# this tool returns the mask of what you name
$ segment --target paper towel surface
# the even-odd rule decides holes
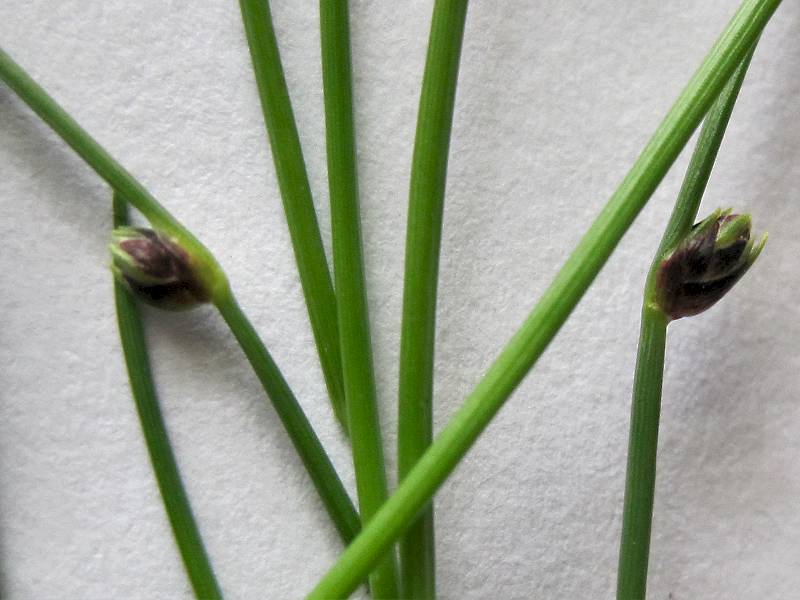
[[[522,321],[621,179],[738,5],[735,0],[471,4],[468,12],[448,175],[438,306],[435,388],[436,429],[444,424]],[[106,249],[111,221],[109,189],[4,86],[0,87],[0,596],[10,599],[191,598],[191,592],[171,536],[140,432],[119,347]],[[700,212],[728,205],[753,213],[755,229],[770,231],[770,242],[756,265],[729,296],[705,314],[669,327],[649,588],[651,599],[787,599],[800,590],[800,405],[800,313],[798,305],[800,122],[797,118],[800,6],[788,2],[778,10],[756,53]],[[349,450],[329,410],[292,255],[237,4],[106,0],[4,0],[0,6],[0,44],[214,252],[352,491]],[[688,160],[684,152],[557,338],[436,498],[438,585],[441,598],[612,598],[614,593],[632,379],[643,281]],[[341,553],[340,544],[287,437],[233,338],[212,309],[175,315],[144,311],[160,398],[192,505],[226,598],[301,598]],[[350,3],[363,229],[375,359],[390,476],[395,479],[396,395],[408,178],[432,1],[380,2],[363,0]],[[330,246],[317,4],[272,0],[273,16],[325,243]]]

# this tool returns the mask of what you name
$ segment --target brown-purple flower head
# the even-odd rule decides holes
[[[139,298],[152,305],[169,310],[179,310],[189,308],[208,301],[209,294],[197,276],[190,256],[186,251],[163,234],[150,229],[130,227],[122,227],[114,230],[110,247],[113,258],[113,270],[118,279],[126,284]]]
[[[732,214],[728,211],[717,210],[704,220],[696,224],[684,240],[664,258],[659,267],[657,278],[657,301],[661,309],[672,319],[695,315],[709,308],[722,298],[744,274],[753,263],[766,243],[766,234],[755,245],[751,237],[751,220],[749,215]]]

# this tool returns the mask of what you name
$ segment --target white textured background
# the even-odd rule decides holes
[[[468,14],[450,163],[441,271],[436,374],[436,424],[443,425],[527,313],[632,162],[735,8],[736,0],[473,3]],[[185,599],[191,595],[164,516],[127,387],[115,324],[106,247],[110,222],[109,189],[0,83],[0,596],[11,599]],[[800,409],[796,392],[800,379],[797,257],[800,253],[800,118],[800,5],[786,1],[764,35],[737,107],[702,212],[728,205],[754,212],[755,226],[772,234],[765,254],[733,293],[708,313],[670,327],[651,566],[651,599],[794,599],[800,586]],[[330,413],[299,288],[236,1],[1,0],[0,43],[214,251],[352,489],[348,451]],[[439,588],[442,598],[611,599],[614,589],[632,375],[642,281],[687,163],[684,153],[547,353],[441,492],[437,502]],[[308,591],[342,550],[299,462],[240,351],[214,311],[207,308],[180,315],[145,312],[160,393],[182,471],[221,585],[229,598],[298,598]],[[407,184],[418,97],[432,1],[353,1],[351,5],[361,187],[371,313],[386,447],[393,454]],[[326,245],[330,243],[316,2],[272,1],[275,22]]]

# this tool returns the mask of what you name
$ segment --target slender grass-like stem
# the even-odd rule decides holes
[[[398,474],[400,482],[407,476],[432,441],[432,409],[436,300],[443,211],[449,148],[461,50],[468,4],[467,0],[437,0],[434,5],[425,70],[422,84],[411,174],[407,227],[398,403]],[[401,587],[404,599],[427,600],[435,597],[435,551],[433,506],[431,502],[400,541]]]
[[[360,528],[359,517],[341,481],[314,431],[284,378],[255,330],[232,295],[228,294],[216,301],[216,307],[234,334],[285,427],[343,541],[347,544],[352,540]]]
[[[360,224],[352,89],[348,1],[339,0],[320,0],[321,54],[325,105],[328,169],[332,222],[333,257],[344,387],[361,516],[366,523],[388,497],[371,345]],[[391,550],[370,576],[370,590],[373,598],[394,598],[398,596],[395,554]]]
[[[268,0],[240,0],[240,6],[265,122],[300,279],[324,377],[335,414],[347,432],[347,422],[338,330],[336,298],[323,246],[295,120],[283,71]]]
[[[329,512],[345,543],[351,540],[360,527],[356,512],[329,459],[300,407],[258,336],[236,302],[226,276],[211,253],[181,224],[129,173],[73,119],[20,67],[0,49],[0,77],[47,123],[123,198],[142,212],[154,227],[170,235],[198,262],[198,275],[204,278],[211,300],[220,311],[246,354],[283,422]]]
[[[737,99],[756,46],[757,39],[706,116],[674,207],[648,275],[645,294],[647,298],[652,299],[654,294],[655,274],[658,264],[665,254],[676,246],[690,231],[696,219],[700,204]]]
[[[634,380],[625,494],[619,562],[617,600],[641,600],[645,599],[656,472],[656,465],[663,371],[668,318],[656,303],[655,286],[658,268],[665,255],[688,234],[696,218],[702,197],[755,47],[754,45],[707,115],[695,148],[673,211],[647,277],[644,296],[638,352]]]
[[[780,3],[780,0],[745,0],[727,27],[653,135],[650,141],[522,326],[512,338],[473,391],[394,493],[309,595],[313,599],[341,598],[352,592],[370,571],[379,557],[413,522],[535,363],[590,285],[623,235],[652,194]]]
[[[617,599],[644,600],[652,514],[663,370],[668,319],[658,307],[646,303],[642,312],[638,351],[633,390],[633,400],[628,459],[622,541],[618,577]]]
[[[227,279],[213,256],[197,238],[181,224],[126,170],[95,140],[40,86],[0,47],[0,78],[90,166],[117,192],[128,202],[144,214],[153,226],[175,238],[201,265],[201,273],[206,287],[213,295],[218,287],[227,287]]]
[[[161,412],[153,380],[140,313],[133,296],[122,283],[114,281],[114,289],[117,317],[121,342],[131,388],[145,441],[169,522],[196,598],[206,600],[221,599],[222,595],[206,552],[183,485]],[[115,192],[113,199],[114,228],[128,225],[126,202]]]

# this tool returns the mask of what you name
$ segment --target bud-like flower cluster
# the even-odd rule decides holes
[[[189,308],[208,301],[210,296],[197,276],[191,258],[186,251],[163,234],[150,229],[131,227],[122,227],[114,230],[110,247],[113,259],[112,269],[117,279],[123,282],[142,300],[157,307],[170,310],[180,310]]]
[[[659,267],[657,278],[657,302],[661,309],[672,319],[695,315],[709,308],[724,296],[744,274],[756,259],[766,243],[766,234],[755,244],[751,238],[751,220],[749,215],[730,214],[730,210],[717,210],[704,220],[696,224],[684,240],[664,258]]]

